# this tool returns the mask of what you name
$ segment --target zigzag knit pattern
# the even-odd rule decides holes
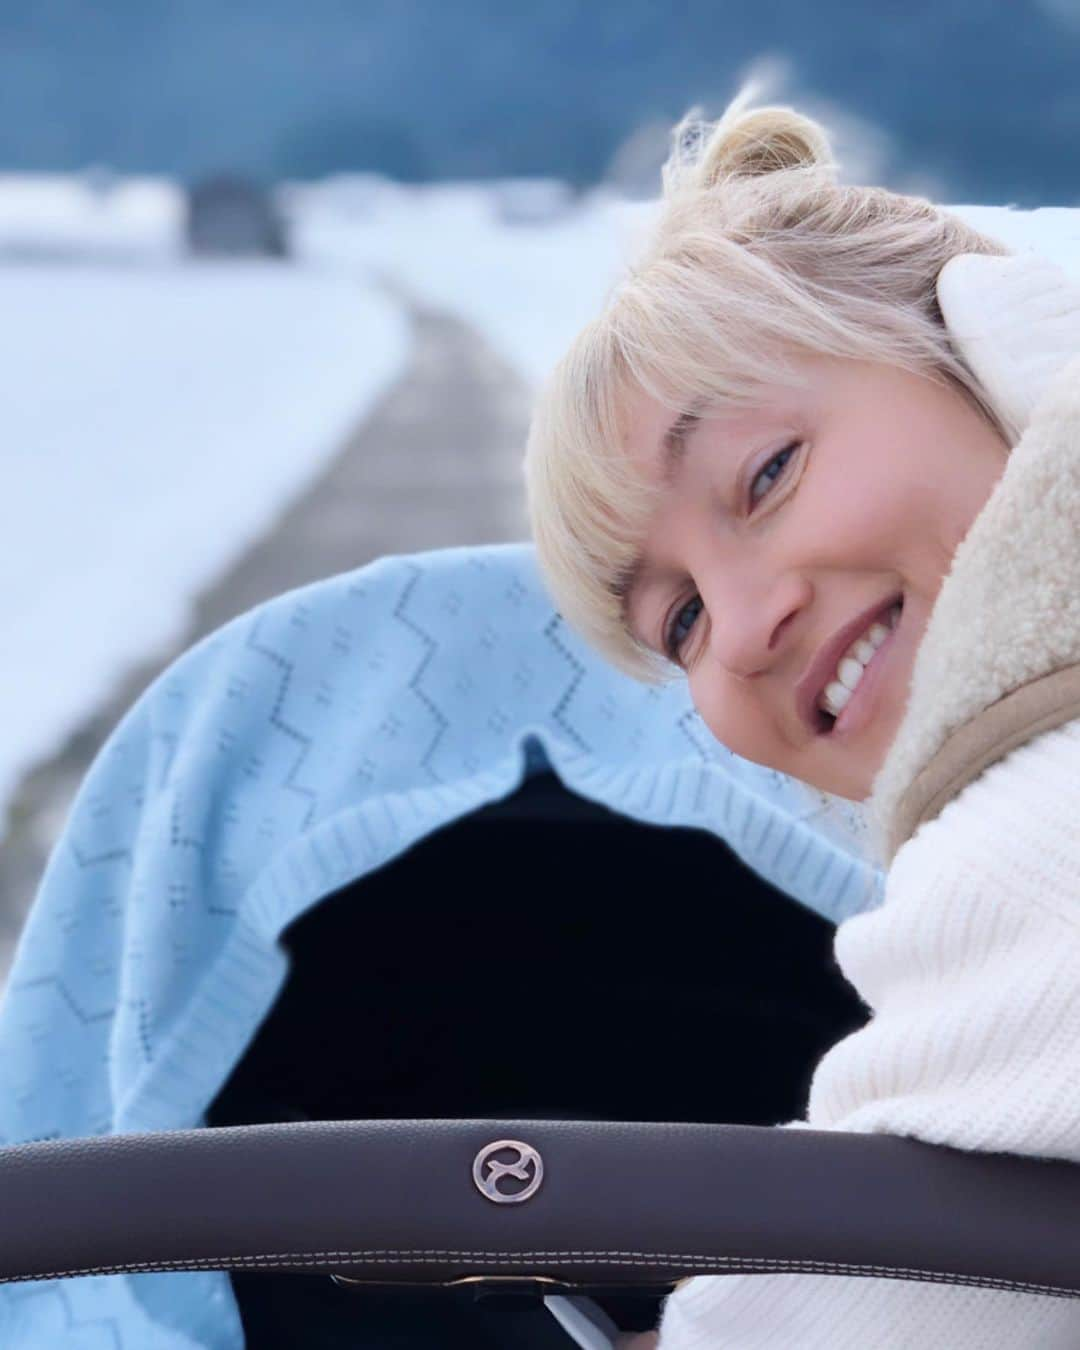
[[[603,664],[566,628],[540,584],[530,546],[514,545],[393,557],[275,598],[227,625],[183,655],[134,705],[105,746],[82,785],[22,936],[0,1016],[0,1133],[6,1142],[196,1126],[272,1006],[288,972],[278,938],[287,925],[319,900],[387,862],[432,831],[514,791],[531,768],[548,764],[573,791],[642,822],[709,829],[766,880],[836,922],[880,901],[885,878],[866,858],[857,810],[724,750],[696,717],[683,682],[657,688],[639,685]],[[207,1272],[98,1277],[0,1286],[0,1342],[7,1350],[62,1345],[88,1350],[236,1350],[244,1341],[227,1274]]]

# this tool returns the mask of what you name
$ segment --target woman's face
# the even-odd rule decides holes
[[[695,706],[712,733],[734,753],[851,800],[865,800],[903,717],[917,648],[954,553],[998,481],[1007,461],[1008,446],[964,395],[893,367],[867,362],[813,356],[797,363],[810,378],[806,388],[776,388],[755,410],[681,423],[681,454],[671,451],[672,411],[640,392],[627,407],[627,452],[651,481],[665,483],[627,602],[630,628],[649,648],[664,652],[667,636],[677,644]],[[878,655],[867,667],[838,724],[825,734],[816,711],[819,692],[837,678],[836,663],[818,664],[829,643],[854,620],[857,628],[843,652],[870,626],[860,616],[881,612],[884,626],[893,599],[903,600],[897,626]]]

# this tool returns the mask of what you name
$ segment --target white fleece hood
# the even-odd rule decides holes
[[[1038,401],[1026,431],[1012,451],[1001,478],[957,550],[935,604],[914,665],[906,714],[873,786],[868,808],[874,846],[886,865],[927,812],[905,813],[905,797],[952,736],[1008,695],[1049,674],[1080,666],[1080,354],[1069,358]],[[985,755],[985,734],[971,729],[964,759]],[[1025,740],[1040,729],[1037,716],[1029,716]],[[942,810],[949,794],[939,794],[932,813]],[[1013,716],[1011,740],[1016,745],[1017,719]],[[1071,711],[1062,705],[1056,725]]]

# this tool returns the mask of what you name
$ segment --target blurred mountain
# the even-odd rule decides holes
[[[770,55],[789,63],[793,81],[782,97],[797,105],[815,95],[889,137],[882,181],[916,190],[919,179],[939,186],[951,200],[1067,205],[1080,201],[1076,146],[1080,119],[1080,0],[911,0],[902,6],[853,0],[665,0],[553,0],[513,6],[491,0],[304,0],[239,0],[227,5],[215,0],[46,0],[0,4],[0,170],[74,170],[100,162],[120,172],[164,172],[188,179],[226,170],[273,178],[312,178],[338,171],[377,171],[402,180],[542,176],[596,182],[636,130],[676,119],[695,101],[719,112],[748,64]]]

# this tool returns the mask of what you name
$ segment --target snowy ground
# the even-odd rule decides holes
[[[409,339],[401,309],[368,284],[261,265],[117,269],[43,264],[0,269],[0,387],[7,429],[0,510],[0,597],[8,640],[0,672],[0,702],[8,711],[0,757],[0,804],[29,764],[45,755],[106,698],[118,676],[138,661],[166,648],[185,630],[190,599],[267,528],[283,505],[304,488],[403,364]]]
[[[8,714],[0,750],[0,819],[20,777],[85,719],[132,664],[167,648],[184,630],[192,598],[238,558],[322,469],[407,360],[411,339],[404,297],[462,318],[533,386],[598,306],[636,246],[651,211],[596,194],[574,201],[560,185],[515,183],[406,189],[372,179],[341,179],[285,192],[298,256],[294,263],[185,263],[180,254],[180,197],[162,181],[89,186],[75,179],[0,179],[0,386],[8,429],[2,461],[0,595],[6,639],[0,694]],[[1017,247],[1038,247],[1080,275],[1080,211],[1006,212],[999,208],[961,208],[970,219]]]

